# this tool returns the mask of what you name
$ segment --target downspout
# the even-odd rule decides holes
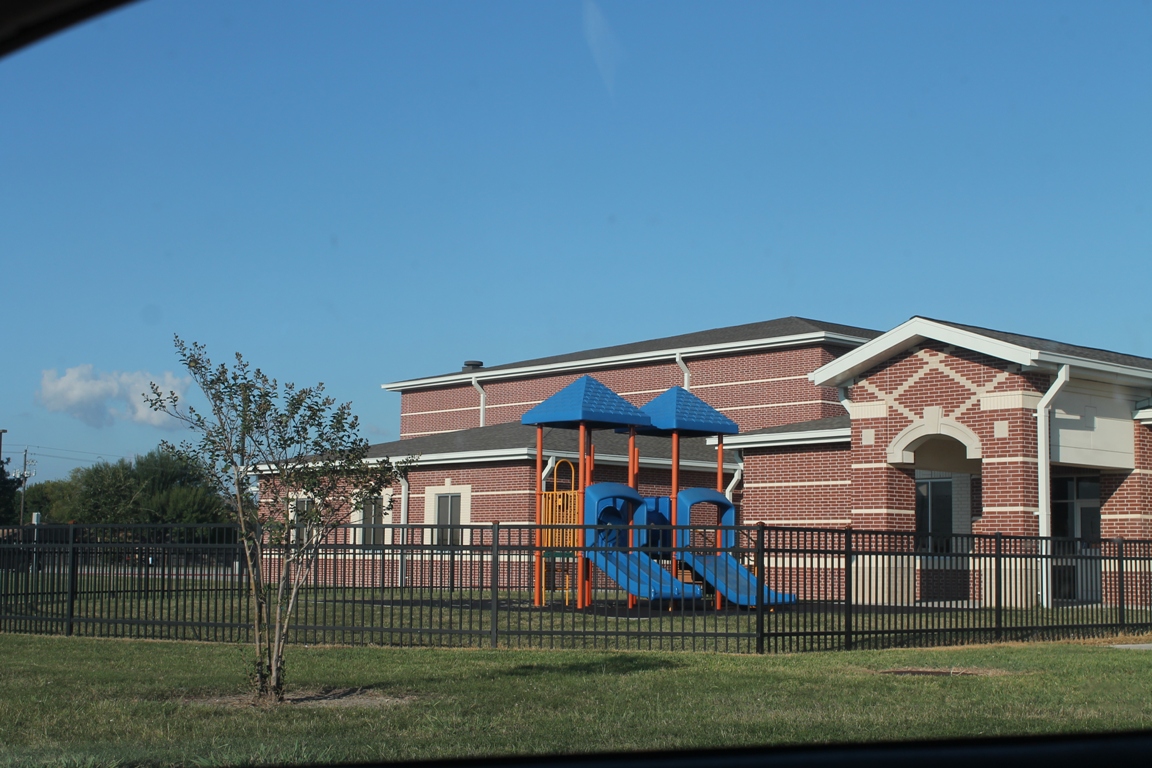
[[[1061,365],[1055,381],[1038,403],[1036,412],[1038,448],[1038,499],[1039,534],[1042,538],[1051,536],[1050,433],[1050,406],[1055,397],[1070,380],[1070,365]]]
[[[724,496],[731,502],[733,498],[735,488],[742,481],[744,465],[742,460],[738,464],[736,469],[730,482],[727,486],[724,492]]]
[[[485,427],[486,399],[486,393],[482,386],[478,381],[477,377],[473,376],[471,380],[471,385],[478,391],[480,399],[479,406],[479,427]]]
[[[541,474],[541,487],[544,488],[547,480],[555,469],[557,463],[557,459],[554,455],[549,457],[549,459]]]
[[[683,388],[686,390],[690,390],[691,384],[691,375],[688,367],[683,358],[682,352],[675,352],[675,361],[680,368],[683,374]]]
[[[839,400],[842,406],[848,414],[851,417],[851,407],[853,403],[849,396],[849,387],[842,385],[837,388]]]
[[[1056,379],[1037,404],[1036,416],[1037,420],[1037,467],[1039,531],[1042,557],[1040,601],[1042,606],[1048,608],[1052,606],[1051,514],[1050,427],[1049,409],[1053,400],[1070,379],[1070,367],[1062,364],[1058,371]]]
[[[402,590],[406,585],[406,549],[404,545],[408,542],[407,528],[409,513],[410,487],[407,477],[401,476],[399,482],[401,489],[400,516],[400,524],[401,542],[399,562],[398,585]]]

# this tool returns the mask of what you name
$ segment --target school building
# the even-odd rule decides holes
[[[373,446],[371,456],[419,460],[394,492],[390,523],[467,524],[534,520],[536,429],[519,423],[523,414],[581,376],[590,375],[639,407],[674,386],[682,386],[737,423],[741,433],[724,439],[724,487],[738,506],[741,522],[789,526],[915,531],[927,534],[1002,533],[1082,538],[1152,538],[1152,359],[917,316],[886,332],[793,317],[492,366],[469,360],[460,371],[382,385],[401,394],[401,440]],[[670,489],[671,449],[666,438],[639,437],[641,494],[664,495]],[[686,438],[681,447],[681,487],[716,486],[716,438]],[[626,434],[594,432],[596,480],[624,482],[629,459]],[[577,462],[576,432],[554,428],[545,432],[546,483],[566,487],[563,458]]]

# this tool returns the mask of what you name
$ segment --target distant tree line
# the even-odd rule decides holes
[[[24,522],[31,522],[33,513],[41,512],[43,522],[93,524],[225,523],[232,520],[231,511],[207,472],[189,457],[161,447],[130,460],[122,459],[114,463],[102,461],[90,466],[74,469],[66,479],[47,481],[28,485],[24,502]],[[11,525],[20,523],[19,481],[5,476],[0,478],[0,524]]]

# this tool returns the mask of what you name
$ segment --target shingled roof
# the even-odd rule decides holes
[[[396,461],[410,456],[441,456],[445,454],[466,454],[480,452],[506,452],[523,450],[525,459],[535,454],[536,428],[516,423],[502,424],[405,439],[371,446],[367,458],[388,457]],[[628,435],[607,430],[593,432],[597,456],[627,456]],[[574,430],[546,428],[544,432],[545,451],[576,454],[578,450],[578,432]],[[716,448],[707,446],[704,438],[684,438],[681,442],[681,458],[685,461],[716,462]],[[659,437],[637,436],[637,444],[642,458],[671,459],[671,440]],[[725,461],[737,461],[735,452],[726,452]]]
[[[1048,339],[1007,332],[931,318],[923,318],[928,320],[1019,346],[1051,353],[1101,362],[1138,368],[1152,370],[1152,359],[1097,348],[1074,345]]]
[[[465,380],[473,376],[485,378],[504,372],[510,373],[519,369],[535,369],[552,367],[581,368],[580,363],[587,362],[592,366],[597,361],[648,355],[685,350],[763,341],[767,344],[773,340],[820,334],[833,336],[824,343],[853,346],[878,336],[881,332],[869,329],[796,317],[786,317],[777,319],[586,350],[472,369],[466,372],[455,371],[435,376],[417,378],[384,385],[385,389],[402,390],[410,387],[439,385],[442,379]]]

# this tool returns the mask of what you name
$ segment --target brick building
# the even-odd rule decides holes
[[[401,394],[401,440],[374,446],[372,456],[419,457],[404,486],[394,489],[394,522],[434,523],[446,513],[454,522],[529,521],[533,518],[535,433],[518,422],[525,412],[582,375],[589,374],[639,406],[680,384],[736,422],[742,433],[725,441],[725,486],[739,504],[744,522],[762,520],[778,525],[921,531],[926,534],[1001,532],[1091,538],[1152,538],[1152,359],[917,317],[886,333],[798,318],[787,318],[496,366],[468,363],[461,371],[383,385]],[[657,495],[669,488],[670,450],[667,439],[641,438],[641,493]],[[684,440],[682,458],[685,485],[715,485],[716,440]],[[622,480],[627,463],[626,438],[608,431],[594,434],[598,480]],[[550,482],[567,482],[551,469],[559,459],[576,459],[575,432],[551,429],[544,440]]]

